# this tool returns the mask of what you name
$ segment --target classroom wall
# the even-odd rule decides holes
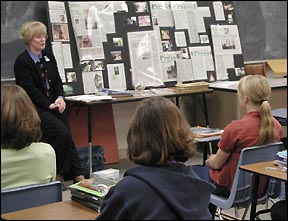
[[[20,31],[21,26],[24,22],[34,20],[38,20],[46,24],[47,24],[47,14],[45,6],[47,1],[1,1],[1,80],[9,80],[14,78],[13,66],[16,58],[21,52],[25,50],[25,46],[20,36]]]
[[[258,61],[270,59],[280,59],[287,58],[287,1],[233,1],[235,8],[235,12],[239,29],[239,33],[243,52],[244,61],[248,62],[251,61]]]

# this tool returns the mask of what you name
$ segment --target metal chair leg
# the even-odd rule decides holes
[[[250,206],[250,205],[247,207],[246,207],[241,219],[242,220],[244,220],[247,214],[248,210]]]

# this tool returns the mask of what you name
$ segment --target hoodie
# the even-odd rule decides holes
[[[157,167],[141,166],[128,169],[125,173],[122,180],[110,189],[101,205],[101,213],[96,220],[105,220],[109,219],[118,220],[199,220],[207,220],[211,218],[208,207],[214,186],[205,181],[201,180],[190,167],[180,163],[172,163],[165,166]]]

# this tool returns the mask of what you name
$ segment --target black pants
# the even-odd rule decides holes
[[[56,154],[57,174],[62,176],[66,179],[75,178],[76,176],[83,175],[79,157],[75,148],[74,141],[73,141],[69,125],[68,117],[67,116],[66,111],[61,114],[53,111],[39,111],[38,113],[41,120],[42,141],[50,144],[54,149]]]

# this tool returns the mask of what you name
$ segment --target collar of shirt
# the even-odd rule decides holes
[[[40,56],[35,55],[31,50],[27,49],[27,51],[29,55],[33,60],[35,63],[40,62],[40,60],[42,57],[42,52],[38,55]]]

